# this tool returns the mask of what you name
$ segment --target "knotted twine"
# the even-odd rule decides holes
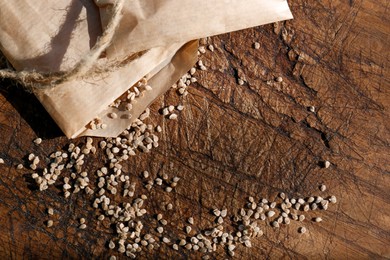
[[[20,83],[28,90],[32,91],[37,90],[50,89],[61,83],[63,83],[84,75],[96,66],[96,62],[100,56],[110,45],[121,20],[122,16],[122,11],[125,0],[116,0],[112,8],[112,16],[104,31],[97,41],[93,48],[70,69],[66,71],[45,73],[33,71],[18,71],[7,69],[0,70],[0,78],[6,78],[14,80]],[[128,57],[127,59],[119,63],[107,65],[103,68],[96,69],[94,73],[111,70],[115,65],[119,66],[126,62],[130,59]]]

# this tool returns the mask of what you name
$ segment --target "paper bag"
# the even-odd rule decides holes
[[[184,43],[175,43],[161,47],[153,48],[136,57],[125,65],[114,70],[86,76],[62,83],[52,88],[33,92],[69,139],[84,135],[113,137],[118,135],[135,120],[156,97],[164,93],[168,87],[189,70],[196,61],[197,43],[193,42],[183,47]],[[95,43],[102,30],[98,8],[90,1],[46,1],[32,2],[25,0],[16,0],[12,1],[1,1],[0,16],[0,48],[14,67],[18,70],[35,70],[45,72],[52,72],[70,69]],[[113,109],[108,106],[145,75],[153,82],[152,91],[140,99],[129,113],[131,118],[119,116],[116,120],[107,118],[107,113]],[[99,117],[107,127],[103,129],[87,130],[88,122]],[[108,60],[103,57],[97,62],[103,66]],[[155,68],[165,68],[159,71]],[[118,111],[120,115],[126,112]]]
[[[123,10],[123,18],[115,36],[113,43],[108,49],[108,53],[109,57],[120,57],[154,47],[167,45],[176,42],[186,42],[192,40],[270,23],[282,20],[292,19],[292,15],[286,0],[200,0],[196,1],[192,0],[133,0],[126,1]],[[103,25],[106,25],[111,16],[111,8],[115,0],[95,0],[96,4],[100,7],[101,16]]]

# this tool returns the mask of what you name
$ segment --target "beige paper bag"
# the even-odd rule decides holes
[[[123,66],[111,71],[90,75],[64,82],[50,89],[36,90],[35,94],[69,139],[84,135],[99,136],[116,136],[132,123],[155,98],[160,95],[196,62],[197,44],[194,42],[183,47],[183,43],[175,43],[162,47],[152,48]],[[97,38],[101,33],[101,23],[97,7],[91,2],[78,0],[72,1],[44,1],[32,4],[26,0],[17,0],[13,1],[2,1],[0,11],[0,48],[14,67],[19,70],[56,71],[68,69],[78,61],[95,43]],[[113,109],[108,106],[145,75],[150,78],[154,85],[152,91],[140,99],[130,112],[120,112],[120,114],[131,113],[132,118],[119,117],[115,120],[107,118],[107,113]],[[99,117],[108,127],[104,129],[87,130],[86,126],[92,120]],[[107,58],[102,58],[97,62],[103,66],[107,62]],[[161,80],[152,80],[157,77]],[[13,29],[17,26],[18,30]]]
[[[192,0],[132,0],[126,1],[123,11],[123,17],[112,45],[108,49],[109,57],[120,57],[154,47],[159,46],[164,46],[176,42],[186,42],[192,40],[270,23],[282,20],[292,19],[292,15],[286,0],[200,0],[196,1]],[[103,26],[106,25],[111,16],[111,8],[115,0],[95,0],[96,4],[100,7]]]

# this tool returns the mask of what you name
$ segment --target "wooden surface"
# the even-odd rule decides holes
[[[143,222],[146,229],[152,229],[157,225],[152,214],[162,212],[161,203],[172,203],[175,209],[164,213],[169,223],[166,228],[167,236],[174,238],[182,237],[185,220],[192,215],[198,230],[209,227],[214,219],[209,210],[226,207],[231,215],[244,206],[247,196],[274,198],[281,190],[291,197],[319,195],[318,184],[325,183],[328,188],[324,195],[337,195],[338,202],[326,211],[310,212],[303,224],[309,230],[306,234],[298,234],[297,229],[301,224],[294,222],[275,230],[266,223],[261,224],[265,236],[252,239],[252,248],[238,247],[235,254],[238,259],[371,259],[390,258],[390,124],[389,43],[390,37],[389,2],[384,0],[318,1],[297,0],[290,2],[295,20],[246,30],[211,38],[215,51],[200,56],[208,70],[197,73],[198,82],[189,88],[190,95],[182,99],[172,90],[153,105],[152,110],[156,111],[165,105],[183,103],[186,107],[177,120],[165,120],[155,111],[150,121],[163,126],[159,147],[150,153],[133,156],[124,167],[134,181],[142,183],[139,173],[147,169],[154,176],[161,171],[181,178],[177,189],[169,194],[160,189],[153,189],[145,205],[148,213]],[[24,162],[29,151],[42,156],[64,147],[69,143],[32,95],[27,94],[19,87],[12,87],[9,81],[1,81],[0,100],[0,156],[6,160],[0,168],[0,255],[2,259],[35,259],[108,257],[116,252],[107,250],[107,242],[115,231],[97,222],[89,197],[81,194],[65,200],[57,186],[43,192],[37,191],[29,170],[16,170],[15,165]],[[182,250],[176,251],[163,245],[158,249],[138,253],[139,258],[200,258],[202,254]],[[92,173],[103,157],[100,153],[86,162],[88,171]],[[55,209],[54,226],[46,229],[45,222],[49,218],[45,210],[50,206]],[[80,216],[87,218],[88,228],[84,230],[77,229]],[[228,257],[224,248],[210,255],[219,260]],[[37,135],[44,139],[42,145],[36,146],[31,142]],[[310,218],[319,215],[324,219],[322,223],[313,223]],[[320,166],[325,159],[332,164],[327,170]],[[283,83],[274,83],[277,76],[283,77]],[[252,48],[256,40],[261,46],[259,50]],[[241,86],[236,84],[239,77],[246,82]],[[316,107],[314,113],[307,110],[310,105]],[[140,188],[137,192],[146,193]]]

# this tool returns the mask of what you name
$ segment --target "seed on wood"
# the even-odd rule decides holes
[[[170,243],[170,239],[169,239],[165,237],[163,237],[162,241],[167,244]]]
[[[54,212],[53,208],[48,208],[47,211],[49,215],[53,215],[54,213]]]
[[[112,249],[116,248],[115,247],[115,244],[111,239],[109,243],[109,248]]]
[[[85,229],[86,228],[86,224],[82,224],[78,227],[81,229]]]
[[[159,226],[161,227],[157,227],[157,229],[156,229],[158,233],[161,233],[159,234],[163,233],[164,230],[163,227]]]
[[[329,161],[325,161],[324,163],[324,167],[327,168],[329,168],[331,164]]]
[[[279,76],[279,77],[276,78],[276,81],[280,83],[281,82],[283,81],[283,78]]]
[[[193,217],[189,217],[191,218],[188,218],[188,223],[190,224],[194,224],[194,220]]]
[[[245,246],[250,248],[251,247],[252,247],[250,240],[245,240],[244,244]]]
[[[173,244],[172,248],[177,251],[179,249],[177,244]]]
[[[260,43],[256,42],[254,44],[254,48],[256,49],[260,49]]]
[[[329,201],[327,200],[323,200],[322,202],[321,200],[321,205],[324,210],[327,210],[328,209]]]
[[[46,227],[52,227],[53,225],[53,221],[52,220],[48,220],[46,225],[48,226]]]
[[[179,243],[180,246],[182,246],[186,245],[186,240],[185,239],[181,239]]]
[[[184,106],[182,105],[177,105],[176,109],[179,111],[182,111],[184,108]]]
[[[144,171],[143,173],[143,177],[146,178],[150,177],[149,176],[149,172],[148,171]]]
[[[317,217],[313,219],[316,223],[317,221],[317,223],[322,221],[322,218],[321,217]]]
[[[309,204],[306,204],[303,209],[306,213],[308,210],[309,212],[310,208]]]
[[[86,222],[85,218],[80,218],[80,221],[79,219],[80,224],[84,224]]]
[[[324,192],[326,189],[326,187],[323,183],[322,186],[321,184],[319,188],[321,192]]]
[[[165,191],[169,193],[170,192],[172,191],[172,187],[169,187],[169,186],[165,188]]]
[[[162,186],[162,179],[158,178],[155,179],[156,184],[160,186],[161,184]]]
[[[276,207],[276,202],[272,202],[270,205],[270,209],[271,207],[272,209]]]
[[[192,228],[190,226],[186,226],[185,229],[187,234],[189,234],[191,232]]]
[[[32,153],[30,153],[28,157],[28,160],[31,161],[35,158],[35,155]]]
[[[172,113],[174,114],[169,115],[169,119],[172,120],[173,120],[177,119],[178,115],[177,117],[177,114],[176,114]]]
[[[273,211],[268,211],[266,214],[268,218],[270,218],[274,216],[275,214],[275,212]]]
[[[190,74],[193,75],[196,73],[196,68],[192,67],[190,70]]]
[[[220,217],[218,217],[217,222],[218,224],[222,224],[223,223],[223,219],[220,215]]]
[[[33,142],[37,145],[41,144],[42,143],[42,139],[40,138],[36,138]]]
[[[118,252],[123,253],[125,253],[126,249],[125,249],[124,245],[120,245],[118,251]]]
[[[319,203],[324,200],[323,199],[321,196],[318,196],[315,201],[315,203]]]
[[[167,210],[172,210],[173,209],[173,205],[170,203],[168,204],[167,205]]]
[[[299,233],[303,234],[308,230],[304,227],[300,227],[298,230]]]
[[[4,159],[0,158],[0,164],[4,164]]]
[[[299,215],[298,220],[301,222],[305,220],[305,216],[303,215]]]
[[[309,106],[309,108],[308,108],[310,112],[314,113],[315,111],[315,107],[313,106]]]
[[[214,209],[213,211],[214,215],[218,217],[218,215],[219,217],[221,213],[219,209]]]
[[[183,87],[181,88],[179,88],[178,91],[180,95],[184,95],[184,94],[186,91],[187,90]]]
[[[244,81],[240,78],[238,80],[238,84],[242,86],[243,84],[244,86]]]
[[[165,224],[166,226],[168,222],[166,221],[168,220],[162,219],[161,218],[160,223],[165,226]]]
[[[337,199],[336,196],[332,195],[329,199],[329,203],[330,202],[333,204],[337,203]]]
[[[251,203],[251,209],[254,210],[258,207],[257,206],[256,202],[252,202],[254,203]]]
[[[169,112],[168,108],[164,108],[162,111],[162,115],[166,116],[167,114],[168,116]]]
[[[159,222],[161,220],[163,216],[161,215],[163,214],[157,214],[156,220],[157,219]]]
[[[223,209],[221,212],[221,217],[223,217],[223,218],[227,216],[227,209]]]
[[[206,51],[206,50],[205,46],[200,46],[198,49],[200,53],[204,54]]]
[[[278,221],[274,221],[271,223],[272,227],[278,228],[279,226],[279,225]]]
[[[22,164],[18,164],[16,168],[19,170],[23,169],[23,165]]]
[[[161,126],[157,126],[156,129],[156,131],[160,133],[161,131],[162,133],[162,129]]]
[[[311,203],[315,201],[315,198],[313,197],[309,197],[307,200],[308,203]]]

